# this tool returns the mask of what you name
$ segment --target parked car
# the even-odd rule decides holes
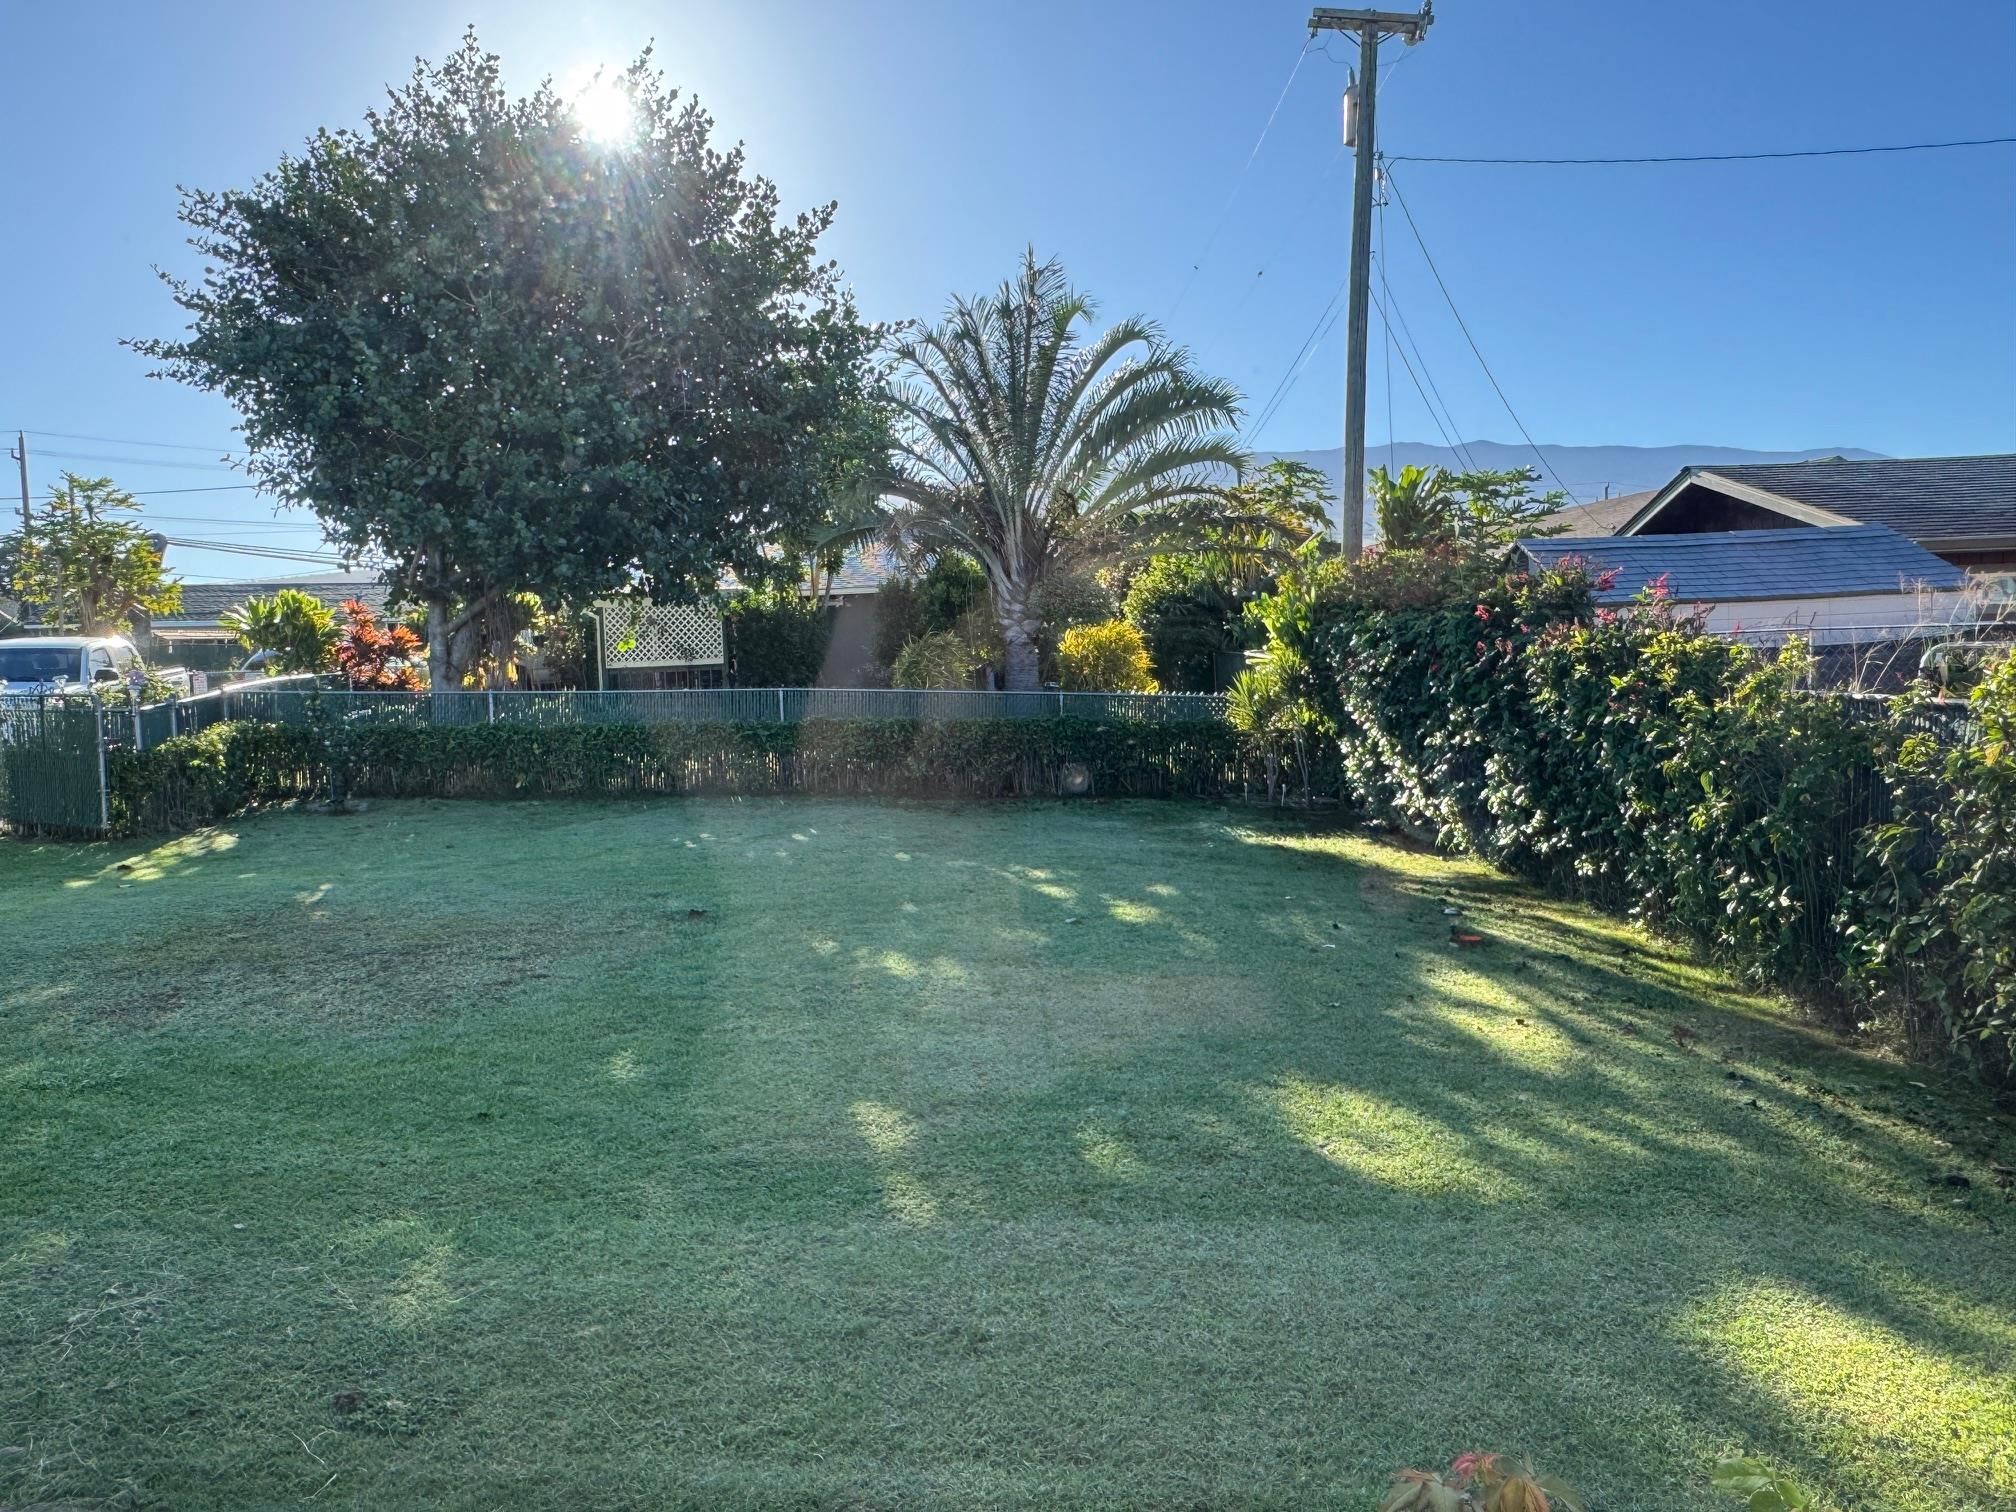
[[[46,636],[0,640],[0,695],[95,691],[121,688],[142,664],[134,645],[122,636]],[[153,673],[186,693],[187,673],[180,669],[158,669]]]

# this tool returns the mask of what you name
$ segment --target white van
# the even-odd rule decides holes
[[[103,689],[108,685],[124,686],[131,671],[140,663],[132,643],[122,637],[44,636],[0,640],[0,694],[13,695]]]

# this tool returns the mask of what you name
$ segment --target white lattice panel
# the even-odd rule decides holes
[[[719,614],[701,606],[645,606],[616,602],[597,605],[602,626],[605,664],[612,668],[641,668],[721,665],[725,661],[723,627]]]

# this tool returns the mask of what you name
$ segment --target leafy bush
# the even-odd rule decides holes
[[[928,689],[970,689],[981,660],[957,632],[946,630],[921,636],[907,643],[896,657],[891,676],[892,685],[899,688]]]
[[[1305,700],[1334,741],[1347,785],[1360,803],[1528,877],[1688,940],[1756,983],[1799,992],[1847,1027],[1880,1021],[1907,1033],[1924,1052],[1962,1050],[1990,1080],[2008,1077],[2016,979],[2016,766],[2003,755],[2016,728],[2016,673],[1992,674],[1974,696],[1981,741],[1951,752],[1843,701],[1804,692],[1810,654],[1797,642],[1774,656],[1710,635],[1655,595],[1626,615],[1595,609],[1591,576],[1572,561],[1544,574],[1494,575],[1474,556],[1454,551],[1373,553],[1350,567],[1311,562],[1259,607],[1282,667],[1280,689],[1247,688],[1241,708],[1284,695]]]
[[[1120,619],[1097,624],[1077,626],[1065,631],[1058,648],[1059,679],[1064,688],[1075,691],[1154,692],[1156,688],[1145,643],[1138,629]]]
[[[334,612],[316,598],[298,589],[282,588],[269,597],[249,597],[241,606],[226,611],[219,621],[248,653],[264,651],[274,654],[268,671],[280,675],[324,672],[333,665],[340,633]]]
[[[1858,971],[1884,1004],[1897,1013],[1918,1044],[1952,1044],[1993,1080],[2009,1079],[2016,1031],[2016,654],[1989,668],[1968,702],[1978,726],[1978,739],[1947,750],[1922,733],[1901,741],[1892,771],[1895,819],[1874,829],[1867,838],[1860,907],[1846,913]]]
[[[743,593],[728,604],[724,618],[735,682],[744,687],[801,687],[816,685],[833,634],[833,614],[826,605],[800,597],[793,589]]]
[[[1124,618],[1142,634],[1156,682],[1170,690],[1211,691],[1215,685],[1217,655],[1239,644],[1241,609],[1214,585],[1203,561],[1195,555],[1165,555],[1152,558],[1134,577],[1124,601]]]
[[[894,579],[881,586],[876,595],[877,622],[876,657],[879,664],[892,669],[903,648],[917,638],[956,630],[977,614],[986,614],[989,606],[984,572],[971,559],[953,552],[941,552],[922,575],[915,579]]]
[[[1084,767],[1096,793],[1152,796],[1221,794],[1240,785],[1242,749],[1236,733],[1218,721],[1172,722],[1062,718],[1027,720],[816,720],[794,725],[753,724],[441,725],[375,717],[319,726],[232,723],[111,756],[114,829],[123,834],[215,822],[250,805],[337,791],[353,796],[489,797],[642,793],[804,793],[940,797],[999,797],[1062,793],[1066,768]]]

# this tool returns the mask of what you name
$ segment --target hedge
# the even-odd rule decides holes
[[[1031,796],[1066,792],[1081,772],[1091,793],[1118,796],[1218,796],[1241,786],[1246,748],[1231,727],[1214,721],[1175,723],[1062,717],[1030,720],[813,720],[798,724],[609,724],[542,727],[507,724],[455,726],[359,723],[331,729],[238,722],[167,740],[142,753],[114,752],[110,771],[113,830],[127,834],[213,822],[251,805],[326,792],[334,773],[350,796],[484,797],[666,793],[879,795],[923,798]]]
[[[1798,642],[1775,654],[1700,634],[1697,624],[1654,603],[1625,618],[1594,609],[1589,581],[1575,570],[1486,581],[1457,601],[1423,602],[1397,565],[1388,583],[1364,571],[1329,583],[1295,646],[1314,671],[1304,692],[1320,707],[1336,737],[1348,787],[1366,807],[1430,830],[1438,841],[1688,941],[1755,983],[1796,993],[1848,1028],[1884,1018],[1923,1050],[1958,1051],[1992,1081],[2009,1080],[2011,1012],[2016,1012],[2016,781],[2005,743],[2016,736],[2016,674],[2006,666],[1974,695],[1982,741],[1952,751],[1902,729],[1911,706],[1872,720],[1850,702],[1804,691],[1808,652]]]

